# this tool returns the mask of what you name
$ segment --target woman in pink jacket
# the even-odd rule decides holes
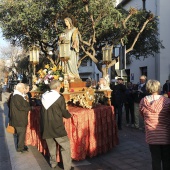
[[[149,145],[150,150],[152,159],[152,169],[155,170],[162,170],[160,169],[166,170],[170,170],[170,99],[161,95],[160,96],[160,91],[161,87],[160,82],[156,80],[149,80],[146,85],[146,89],[150,95],[147,96],[142,99],[139,106],[140,112],[144,119],[145,124],[146,136],[146,141]]]

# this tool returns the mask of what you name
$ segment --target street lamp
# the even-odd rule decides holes
[[[108,66],[112,61],[112,57],[113,45],[111,46],[106,45],[106,46],[102,48],[103,56],[103,64],[106,64],[106,70],[108,74]]]
[[[70,58],[71,54],[70,45],[70,41],[68,40],[64,40],[60,42],[59,45],[59,53],[61,61],[64,62],[64,73],[67,74],[67,63]]]
[[[106,82],[106,85],[102,88],[105,89],[111,90],[110,89],[110,80],[108,72],[108,66],[112,61],[112,57],[113,45],[111,46],[106,45],[106,46],[102,48],[103,56],[103,64],[107,65],[106,66],[106,76],[104,78]]]
[[[67,65],[68,61],[70,58],[71,54],[70,45],[70,41],[68,40],[61,40],[63,41],[59,42],[59,51],[60,59],[64,64],[64,93],[68,93],[69,89],[69,81],[68,81],[69,79],[67,69]]]
[[[30,53],[29,57],[29,61],[33,66],[33,79],[37,76],[35,74],[36,70],[36,66],[39,62],[39,47],[38,47],[34,45],[35,46],[30,47],[29,50],[29,55]]]

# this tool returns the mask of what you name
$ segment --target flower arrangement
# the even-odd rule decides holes
[[[45,65],[43,69],[41,69],[37,72],[38,76],[37,79],[34,80],[34,82],[39,88],[41,92],[43,89],[44,88],[49,84],[51,80],[56,79],[54,80],[58,80],[62,82],[63,80],[63,76],[62,67],[61,65],[55,66],[57,65],[52,65],[49,64]]]

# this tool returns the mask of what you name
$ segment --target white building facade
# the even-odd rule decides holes
[[[154,57],[150,56],[149,55],[147,59],[143,60],[142,55],[140,61],[134,59],[132,63],[129,65],[127,65],[127,69],[130,69],[130,79],[133,83],[137,83],[139,80],[140,75],[144,73],[147,75],[148,79],[155,79],[160,81],[162,85],[164,84],[166,80],[170,79],[170,42],[169,44],[170,36],[169,30],[170,24],[170,19],[169,21],[170,11],[169,6],[167,1],[163,0],[146,0],[145,2],[145,6],[147,11],[151,11],[155,16],[159,16],[159,39],[163,41],[163,45],[166,49],[161,49],[159,54],[155,54],[155,56]],[[141,0],[128,0],[128,1],[124,6],[124,8],[128,10],[130,7],[134,7],[139,9],[143,8],[143,1]]]

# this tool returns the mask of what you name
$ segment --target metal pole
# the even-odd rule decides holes
[[[121,79],[123,76],[123,70],[121,68],[120,73]]]

